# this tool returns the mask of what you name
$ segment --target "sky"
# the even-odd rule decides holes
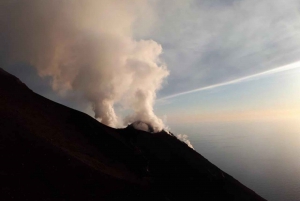
[[[112,29],[110,25],[95,24],[91,26],[107,27],[113,34],[117,32],[129,36],[134,45],[141,40],[153,41],[152,46],[159,46],[163,49],[157,52],[151,61],[146,59],[149,64],[154,62],[158,70],[163,65],[167,69],[162,73],[154,88],[151,97],[158,100],[153,102],[155,113],[164,120],[166,125],[170,122],[224,121],[235,120],[271,119],[278,116],[285,117],[299,116],[300,100],[300,94],[298,90],[300,86],[300,64],[295,62],[300,62],[300,2],[296,0],[226,0],[184,0],[148,0],[139,5],[131,6],[130,2],[123,7],[116,7],[112,6],[113,14],[126,17],[118,30]],[[46,97],[94,116],[95,111],[77,94],[83,92],[79,90],[70,91],[67,97],[53,88],[53,76],[43,76],[39,68],[34,68],[37,63],[17,59],[9,63],[1,62],[2,67],[17,76],[34,91]],[[121,105],[116,102],[115,107],[116,112],[126,113]],[[0,49],[0,58],[6,58],[5,50]],[[110,22],[119,25],[120,16]],[[127,22],[130,29],[124,31],[127,27]],[[97,12],[97,5],[93,11]],[[34,18],[40,17],[37,13]]]
[[[178,127],[178,122],[182,125],[193,125],[200,123],[241,122],[239,123],[264,122],[273,123],[285,121],[294,120],[300,121],[300,95],[299,91],[300,83],[300,65],[298,62],[295,68],[283,71],[276,71],[272,73],[258,74],[241,79],[210,86],[198,89],[197,91],[188,91],[184,94],[179,93],[159,100],[157,102],[156,108],[160,115],[166,114],[166,121],[168,125]]]

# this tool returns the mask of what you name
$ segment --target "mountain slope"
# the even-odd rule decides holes
[[[153,134],[134,129],[130,126],[124,129],[114,129],[104,125],[87,115],[51,101],[33,92],[17,78],[0,69],[0,159],[1,163],[0,170],[0,197],[4,200],[137,200],[192,200],[196,199],[211,200],[265,200],[227,174],[216,167],[199,154],[174,137],[164,132]]]

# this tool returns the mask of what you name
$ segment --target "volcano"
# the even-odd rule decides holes
[[[33,92],[16,77],[0,69],[0,186],[0,200],[244,200],[265,200],[257,194],[211,163],[201,155],[176,138],[175,136],[164,131],[157,133],[153,133],[135,129],[133,125],[123,129],[116,129],[103,125],[93,118],[85,114],[49,100]]]

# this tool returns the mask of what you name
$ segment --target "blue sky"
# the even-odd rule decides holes
[[[265,121],[282,120],[291,118],[300,120],[300,70],[300,66],[296,68],[266,75],[257,76],[251,79],[246,79],[240,82],[234,82],[230,84],[219,86],[177,96],[166,99],[162,99],[157,102],[156,109],[160,115],[166,115],[166,121],[171,125],[179,122],[182,124],[193,124],[199,122],[216,122],[239,121]]]
[[[272,1],[260,1],[246,0],[244,1],[203,1],[175,1],[171,6],[169,2],[160,6],[157,27],[151,33],[153,39],[161,43],[164,49],[164,53],[163,57],[167,63],[171,73],[164,88],[161,90],[160,95],[162,96],[219,83],[261,72],[270,69],[294,62],[299,61],[300,30],[299,1],[284,1],[280,0]]]
[[[147,1],[147,5],[140,16],[132,26],[132,33],[135,40],[144,39],[151,39],[162,45],[163,51],[161,61],[165,63],[170,73],[164,81],[162,89],[158,92],[155,107],[156,112],[162,117],[166,115],[170,119],[183,112],[195,119],[204,119],[198,115],[215,115],[232,113],[235,118],[242,113],[255,117],[250,111],[259,111],[272,115],[271,110],[285,115],[290,110],[299,109],[300,96],[298,91],[300,78],[298,65],[292,69],[285,69],[279,72],[272,72],[268,74],[260,74],[280,67],[300,61],[300,2],[296,0],[245,0],[241,1],[235,0],[226,1],[220,0],[155,0]],[[64,97],[54,92],[50,86],[51,78],[38,76],[36,70],[25,62],[18,62],[8,66],[3,66],[6,70],[18,76],[31,88],[38,93],[53,100],[93,115],[92,111],[75,92],[70,93],[68,97]],[[213,88],[166,99],[168,97],[207,87],[208,86],[218,86]],[[220,119],[225,118],[224,114]],[[238,81],[245,78],[246,80]]]

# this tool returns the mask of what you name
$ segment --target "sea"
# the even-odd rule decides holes
[[[196,151],[224,171],[232,176],[264,198],[271,201],[300,201],[300,119],[286,119],[288,120],[268,121],[228,122],[214,122],[196,123],[185,125],[175,124],[169,126],[174,133],[186,134]]]

